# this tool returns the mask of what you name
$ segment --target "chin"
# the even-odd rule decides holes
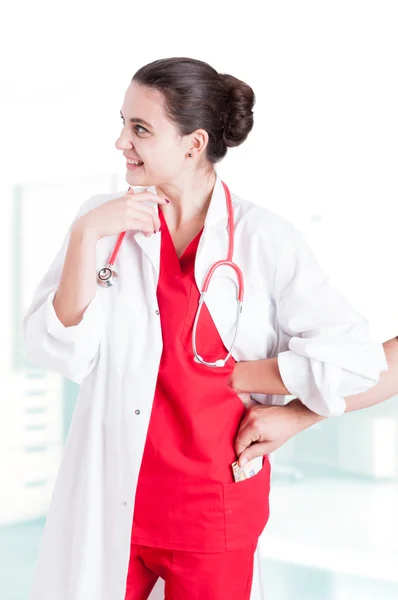
[[[161,179],[155,175],[144,171],[140,173],[132,171],[128,171],[126,175],[126,180],[130,185],[135,186],[145,187],[156,186]]]
[[[126,176],[126,181],[131,185],[136,186],[147,187],[153,184],[148,181],[148,177],[146,175],[142,174],[139,175],[129,171]]]

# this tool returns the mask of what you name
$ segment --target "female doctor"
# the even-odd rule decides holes
[[[126,161],[128,192],[93,196],[82,205],[58,253],[38,287],[23,323],[28,357],[34,364],[60,373],[81,385],[43,534],[30,600],[141,600],[159,598],[170,600],[258,600],[262,598],[257,543],[269,517],[271,448],[263,448],[260,470],[250,478],[235,483],[231,465],[262,442],[264,408],[278,410],[278,428],[285,409],[286,439],[293,434],[292,417],[297,404],[285,405],[285,395],[295,395],[302,411],[320,418],[341,415],[347,409],[345,397],[374,388],[388,367],[383,346],[371,340],[367,322],[328,281],[300,232],[282,217],[230,192],[228,185],[220,179],[214,166],[225,156],[228,148],[240,145],[252,129],[255,96],[250,86],[230,75],[221,74],[202,61],[185,58],[159,59],[139,69],[128,86],[121,111],[123,126],[115,145]]]

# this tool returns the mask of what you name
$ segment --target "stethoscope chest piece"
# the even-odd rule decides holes
[[[107,288],[112,286],[116,283],[118,276],[116,271],[112,270],[110,265],[101,269],[97,274],[97,283],[102,287]]]

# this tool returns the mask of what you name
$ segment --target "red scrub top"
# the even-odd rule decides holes
[[[203,229],[192,241],[179,259],[162,211],[159,210],[162,234],[160,266],[157,296],[161,320],[163,347],[153,404],[137,486],[131,538],[131,543],[178,550],[206,552],[218,552],[240,548],[256,541],[268,521],[270,465],[268,457],[264,457],[262,470],[254,476],[241,482],[234,482],[231,465],[237,458],[234,447],[235,439],[246,409],[238,395],[226,385],[236,360],[231,356],[224,367],[209,367],[195,362],[191,342],[193,324],[200,294],[194,278],[195,256]],[[197,326],[197,351],[207,361],[226,357],[227,351],[204,303]],[[237,302],[233,295],[230,302]]]

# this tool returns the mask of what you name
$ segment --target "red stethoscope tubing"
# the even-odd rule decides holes
[[[120,234],[108,264],[109,266],[113,266],[116,260],[116,258],[123,240],[126,234],[126,231],[121,233]]]
[[[236,272],[238,279],[238,300],[243,304],[244,284],[243,274],[240,268],[233,262],[234,242],[234,235],[235,231],[234,222],[232,200],[229,189],[225,183],[221,182],[224,188],[226,197],[228,216],[228,233],[229,243],[227,260],[221,260],[215,263],[210,269],[204,281],[203,288],[201,293],[206,293],[212,276],[214,272],[218,267],[223,265],[232,267]]]
[[[218,261],[211,267],[204,281],[202,293],[206,293],[208,289],[211,278],[214,272],[218,267],[223,265],[232,267],[236,272],[238,279],[238,298],[241,303],[243,302],[244,288],[244,283],[243,274],[240,268],[233,262],[234,242],[234,235],[235,229],[234,224],[232,200],[229,189],[225,183],[221,182],[224,188],[226,198],[228,214],[228,231],[229,243],[227,259]],[[114,264],[121,245],[127,231],[120,233],[120,234],[107,266],[111,268]]]

